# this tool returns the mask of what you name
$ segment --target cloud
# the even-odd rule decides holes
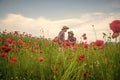
[[[109,26],[109,22],[110,24],[113,20],[118,19],[120,19],[120,13],[109,13],[109,14],[97,12],[98,13],[79,14],[81,15],[77,18],[65,19],[59,20],[55,20],[53,21],[44,17],[42,17],[42,16],[35,19],[23,16],[24,15],[16,14],[8,14],[6,17],[6,18],[0,20],[0,30],[3,31],[5,29],[7,29],[7,31],[18,31],[23,32],[30,33],[34,36],[43,36],[43,35],[47,38],[55,38],[53,37],[57,36],[63,25],[66,25],[70,27],[70,30],[73,30],[74,33],[77,38],[78,41],[80,41],[80,38],[83,33],[86,33],[88,38],[89,43],[90,41],[94,41],[95,39],[95,32],[97,36],[97,39],[102,39],[102,33],[105,32],[109,33],[110,31]],[[94,28],[91,26],[94,25]],[[66,35],[67,37],[67,32]]]

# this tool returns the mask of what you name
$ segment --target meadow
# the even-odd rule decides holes
[[[87,42],[83,42],[77,43],[73,46],[71,47],[70,43],[66,43],[61,47],[59,46],[55,40],[52,40],[41,37],[40,38],[36,37],[34,37],[31,35],[24,32],[20,34],[20,33],[16,31],[14,32],[10,32],[4,31],[0,33],[0,80],[119,80],[120,76],[120,43],[118,42],[105,42],[102,40],[96,40],[96,41],[89,44]]]

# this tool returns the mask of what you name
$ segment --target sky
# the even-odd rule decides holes
[[[29,33],[33,35],[34,36],[46,36],[44,37],[53,39],[56,35],[57,36],[63,25],[64,26],[65,25],[69,27],[70,28],[68,31],[72,30],[74,33],[74,35],[77,39],[79,41],[82,34],[86,33],[87,35],[87,41],[89,42],[94,41],[97,39],[104,39],[101,37],[103,37],[102,33],[104,32],[108,34],[111,32],[112,33],[109,27],[109,24],[114,20],[120,20],[120,0],[0,0],[0,31],[7,29],[7,31],[17,31]],[[67,32],[65,35],[67,39]],[[91,26],[94,25],[94,28]],[[97,37],[97,38],[95,37],[96,35]]]

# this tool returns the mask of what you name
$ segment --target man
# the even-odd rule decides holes
[[[63,44],[65,41],[65,32],[70,28],[66,26],[63,26],[63,27],[59,33],[58,38],[58,42],[59,44]]]

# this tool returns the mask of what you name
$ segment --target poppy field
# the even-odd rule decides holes
[[[83,42],[77,43],[73,46],[68,42],[66,42],[63,46],[59,46],[56,41],[57,40],[52,40],[41,37],[40,38],[36,37],[34,37],[30,34],[26,34],[25,32],[21,33],[17,32],[18,31],[12,32],[10,32],[4,31],[0,33],[0,80],[119,80],[120,72],[120,43],[118,42],[105,42],[102,40],[96,40],[96,41],[89,44],[87,42]],[[87,39],[86,33],[82,35],[83,40]],[[117,37],[113,34],[114,35],[110,37]],[[106,34],[103,35],[106,36]]]

